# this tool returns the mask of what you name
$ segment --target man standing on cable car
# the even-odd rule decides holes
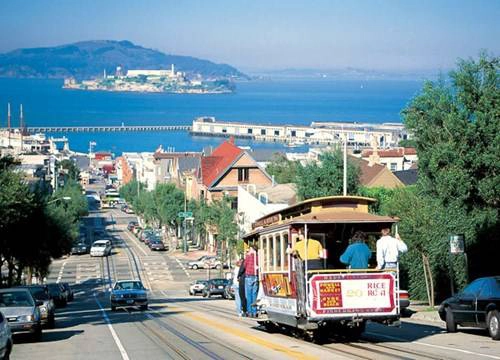
[[[291,251],[293,256],[298,256],[304,262],[307,258],[308,264],[308,269],[310,270],[323,268],[322,260],[324,251],[322,245],[318,240],[312,239],[307,239],[307,251],[306,248],[306,243],[303,231],[302,229],[298,229],[298,237],[297,241],[293,247]]]
[[[396,269],[398,263],[399,253],[403,253],[407,252],[408,248],[406,244],[402,240],[397,233],[395,238],[391,236],[391,231],[388,227],[381,230],[382,237],[378,240],[376,244],[377,252],[377,269],[387,269],[389,268]]]
[[[257,315],[256,300],[259,286],[257,277],[258,273],[258,258],[256,249],[256,245],[251,245],[249,250],[245,257],[244,261],[245,273],[245,292],[247,307],[247,313],[249,317],[256,317]]]

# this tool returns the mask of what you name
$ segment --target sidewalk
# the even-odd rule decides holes
[[[438,311],[437,312],[438,307],[436,305],[433,310],[430,306],[423,304],[410,304],[407,313],[409,314],[402,319],[407,319],[421,321],[439,323],[444,323],[439,316]]]
[[[195,260],[205,255],[211,256],[215,256],[216,255],[214,252],[210,252],[205,250],[191,249],[186,253],[182,253],[182,249],[177,249],[170,253],[170,255],[182,261],[188,261]]]

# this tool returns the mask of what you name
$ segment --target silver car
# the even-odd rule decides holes
[[[9,326],[7,320],[4,315],[0,311],[0,359],[9,359],[10,354],[12,350],[13,345],[12,334]]]
[[[0,310],[4,315],[11,329],[12,333],[28,333],[32,334],[35,340],[40,340],[42,335],[42,328],[39,307],[43,305],[43,301],[36,301],[33,297],[28,289],[22,288],[7,288],[5,289],[0,289]]]

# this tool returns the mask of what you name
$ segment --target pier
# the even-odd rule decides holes
[[[170,131],[190,131],[192,126],[186,125],[171,125],[167,126],[159,125],[153,125],[131,126],[121,125],[123,126],[57,126],[49,127],[43,126],[25,127],[25,131],[32,134],[37,133],[64,133],[77,132],[83,133],[90,132],[88,133],[97,132],[144,132],[159,131],[163,132]],[[7,128],[2,128],[2,130],[7,130]],[[10,129],[16,129],[15,127]]]

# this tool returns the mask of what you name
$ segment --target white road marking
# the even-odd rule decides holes
[[[120,352],[121,356],[123,360],[129,360],[129,357],[120,340],[116,333],[106,312],[99,301],[96,295],[94,293],[94,297],[102,313],[104,319],[117,346]]]
[[[427,343],[419,341],[412,341],[411,343],[420,345],[430,347],[436,348],[449,351],[454,351],[463,353],[471,355],[479,356],[493,359],[500,360],[500,357],[492,355],[474,352],[466,350],[454,348],[438,345]],[[375,333],[366,332],[366,334],[374,336],[382,337],[400,342],[408,342],[408,340],[403,338],[386,335]]]
[[[185,267],[181,262],[180,260],[176,258],[175,261],[176,259],[176,261],[188,277],[190,277],[190,275],[188,271],[187,271]]]
[[[56,283],[59,283],[61,281],[64,270],[65,264],[66,266],[66,261],[64,261],[59,272],[58,277],[56,281]]]

